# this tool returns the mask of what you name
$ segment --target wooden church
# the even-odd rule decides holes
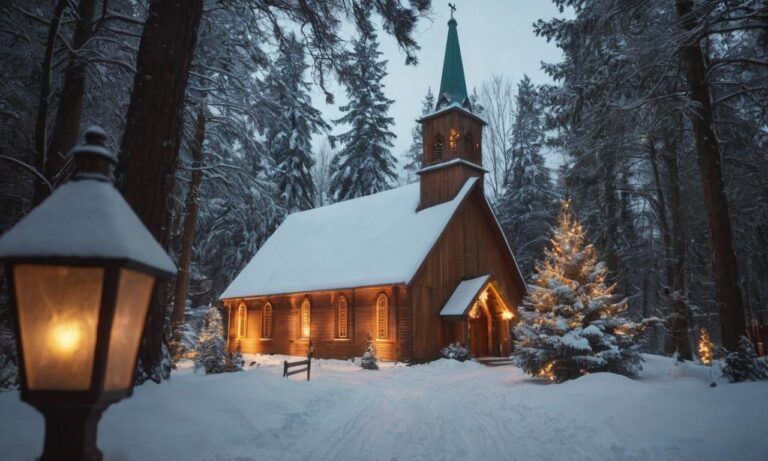
[[[508,355],[511,350],[510,325],[514,322],[525,287],[519,268],[484,192],[481,143],[484,121],[474,113],[467,92],[457,32],[457,22],[450,18],[440,90],[435,111],[418,121],[423,125],[423,163],[417,183],[376,194],[290,215],[220,297],[227,309],[228,341],[230,349],[239,343],[244,353],[306,355],[311,346],[316,357],[343,358],[361,356],[370,336],[381,360],[422,361],[439,357],[441,349],[454,341],[468,346],[474,356]]]

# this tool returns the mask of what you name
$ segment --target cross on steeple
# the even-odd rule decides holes
[[[455,10],[456,12],[456,8],[455,4],[449,3],[448,4],[448,5],[451,10],[451,17],[453,20]]]

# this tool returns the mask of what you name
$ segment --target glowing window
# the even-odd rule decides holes
[[[376,314],[377,336],[378,339],[389,339],[389,305],[387,296],[383,294],[380,294],[376,301]]]
[[[241,338],[246,336],[247,308],[245,304],[239,304],[237,311],[237,337]]]
[[[433,161],[437,161],[441,160],[443,151],[443,143],[444,145],[443,135],[437,134],[434,139],[433,144]]]
[[[311,307],[308,299],[304,299],[301,305],[300,312],[300,338],[310,338],[310,333]]]
[[[267,302],[264,307],[262,311],[262,338],[272,338],[273,334],[273,308],[271,303]]]
[[[345,297],[341,296],[338,301],[337,308],[337,336],[344,339],[348,338],[348,308],[347,301]]]
[[[457,148],[460,139],[460,135],[458,131],[456,129],[452,128],[451,127],[449,134],[449,146],[452,152],[455,152]]]

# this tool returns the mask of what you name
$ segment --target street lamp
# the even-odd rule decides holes
[[[117,163],[116,155],[105,147],[106,133],[95,126],[85,132],[85,143],[72,150],[75,175],[0,238],[0,261],[4,262],[17,330],[17,342],[20,359],[21,399],[38,409],[46,419],[43,460],[101,460],[102,456],[96,445],[97,425],[103,411],[111,404],[131,395],[138,349],[155,279],[177,273],[174,264],[114,187],[110,178],[110,166]]]

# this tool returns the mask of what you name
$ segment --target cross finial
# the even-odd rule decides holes
[[[451,10],[451,19],[453,19],[455,10],[456,12],[456,8],[455,4],[449,3],[448,4],[448,5]]]

